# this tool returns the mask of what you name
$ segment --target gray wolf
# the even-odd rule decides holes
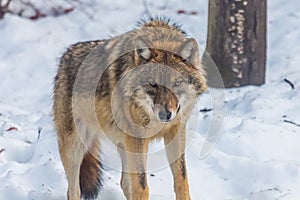
[[[163,139],[169,163],[174,179],[174,188],[177,200],[186,200],[190,199],[185,157],[186,123],[198,96],[202,94],[206,89],[205,73],[199,63],[199,55],[197,42],[192,38],[188,38],[179,26],[164,19],[152,19],[141,22],[137,28],[124,34],[104,40],[81,42],[71,46],[61,58],[55,81],[53,100],[53,113],[60,155],[66,174],[68,182],[67,198],[71,200],[92,199],[96,198],[102,185],[101,177],[102,163],[100,159],[100,145],[102,136],[111,140],[118,150],[122,163],[122,173],[121,184],[125,197],[129,200],[147,200],[149,192],[146,173],[148,144],[155,139]]]

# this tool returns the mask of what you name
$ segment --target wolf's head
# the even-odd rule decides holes
[[[125,88],[126,92],[130,98],[130,104],[132,105],[129,110],[131,116],[135,122],[143,125],[147,125],[146,121],[156,120],[163,123],[167,122],[171,122],[176,119],[188,117],[197,97],[206,90],[205,73],[199,66],[198,49],[197,42],[193,39],[187,39],[183,42],[177,41],[159,41],[150,43],[141,38],[137,38],[134,56],[135,67],[125,73],[124,80],[121,84],[121,88]]]

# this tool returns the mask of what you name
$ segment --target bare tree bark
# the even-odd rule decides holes
[[[237,87],[247,85],[260,85],[264,83],[265,79],[266,51],[266,0],[209,0],[208,34],[206,48],[207,53],[209,54],[217,66],[221,74],[225,87]],[[207,66],[208,76],[208,85],[218,87],[213,83],[215,82],[213,74],[210,73],[211,69]],[[206,59],[204,55],[203,59],[204,63]]]

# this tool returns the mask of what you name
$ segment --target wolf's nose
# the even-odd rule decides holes
[[[172,113],[170,111],[166,110],[162,110],[160,111],[159,111],[158,115],[160,120],[163,121],[169,121],[171,118],[172,117]]]

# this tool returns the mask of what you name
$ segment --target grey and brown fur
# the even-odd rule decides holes
[[[110,39],[78,43],[70,47],[61,58],[55,82],[53,103],[54,120],[57,133],[60,155],[68,180],[68,190],[67,195],[69,200],[90,199],[95,199],[102,184],[101,179],[101,163],[99,155],[101,138],[106,136],[117,146],[122,162],[123,170],[121,184],[124,194],[128,200],[147,200],[149,191],[147,183],[146,168],[148,145],[153,139],[163,139],[165,143],[167,154],[174,179],[174,188],[177,200],[186,200],[190,199],[184,151],[185,147],[185,128],[187,120],[198,96],[206,90],[205,74],[199,64],[198,46],[195,40],[187,37],[179,27],[166,20],[156,19],[142,22],[137,29]]]

